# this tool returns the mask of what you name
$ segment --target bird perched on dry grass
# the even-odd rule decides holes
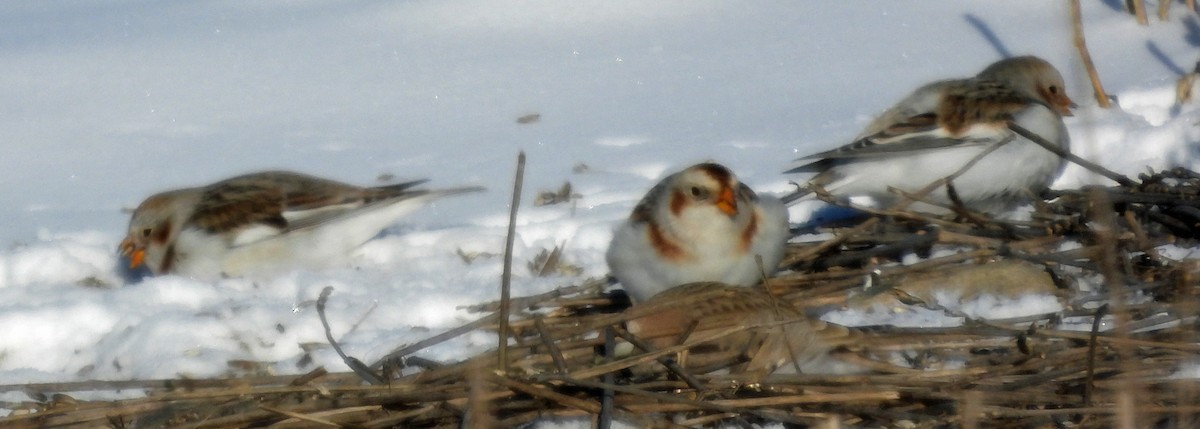
[[[843,373],[861,372],[863,368],[837,358],[831,352],[844,346],[853,346],[861,337],[861,333],[845,327],[809,318],[786,302],[773,298],[760,288],[731,286],[718,283],[705,282],[683,285],[663,292],[627,310],[633,318],[627,323],[629,331],[658,350],[682,344],[692,344],[681,364],[688,368],[729,368],[731,372],[763,376],[774,372],[789,373]]]
[[[702,281],[715,281],[738,285],[753,285],[772,273],[782,258],[785,244],[789,237],[787,211],[777,198],[760,196],[738,180],[728,168],[714,163],[702,163],[663,178],[640,202],[629,217],[616,231],[605,256],[611,271],[633,298],[642,301],[678,285]]]
[[[205,279],[269,272],[301,266],[324,266],[344,259],[350,251],[378,234],[401,217],[437,198],[482,189],[475,187],[435,190],[412,189],[425,180],[378,187],[360,187],[293,172],[272,171],[242,175],[205,186],[167,191],[149,197],[132,213],[127,235],[119,247],[120,254],[129,259],[131,269],[144,265],[154,274],[177,274]]]
[[[1066,93],[1062,75],[1049,63],[1032,55],[997,61],[973,78],[935,82],[922,87],[880,115],[850,144],[799,159],[800,164],[786,173],[816,173],[808,182],[838,197],[869,196],[882,206],[892,205],[898,197],[887,188],[913,193],[936,181],[952,175],[977,158],[976,163],[951,182],[959,198],[967,208],[996,213],[1010,209],[1047,189],[1064,167],[1063,159],[1012,131],[1007,123],[1013,122],[1065,150],[1069,150],[1069,136],[1061,117],[1071,115],[1072,102]],[[921,209],[937,212],[953,203],[944,185],[925,196],[934,206],[921,205]]]

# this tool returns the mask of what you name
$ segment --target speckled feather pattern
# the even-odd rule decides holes
[[[425,180],[378,187],[360,187],[304,174],[282,171],[268,171],[234,177],[205,186],[167,191],[147,198],[132,214],[128,235],[121,245],[121,251],[135,266],[142,262],[155,274],[174,273],[203,278],[240,275],[268,268],[274,270],[300,264],[314,264],[339,260],[351,250],[377,234],[400,217],[436,197],[478,190],[474,187],[434,191],[411,189]]]
[[[813,373],[836,373],[859,372],[859,368],[831,357],[830,352],[840,347],[853,345],[862,337],[860,332],[838,325],[809,318],[786,302],[772,297],[759,287],[739,287],[716,283],[692,283],[665,291],[628,311],[635,316],[628,324],[630,332],[649,342],[658,349],[685,343],[689,340],[735,331],[711,341],[704,342],[691,348],[689,359],[706,361],[693,355],[702,353],[743,355],[744,362],[734,369],[740,372],[763,375],[777,371]]]
[[[869,196],[882,205],[889,205],[897,199],[888,187],[914,192],[957,171],[990,146],[1003,144],[998,150],[983,157],[953,183],[959,197],[969,208],[995,213],[1008,210],[1045,190],[1066,164],[1061,158],[1007,129],[1007,122],[1012,121],[1032,131],[1062,148],[1069,149],[1069,138],[1061,116],[1070,114],[1071,99],[1066,95],[1061,75],[1052,65],[1038,58],[1026,56],[1006,59],[993,64],[974,78],[934,82],[922,87],[872,121],[854,142],[836,149],[801,158],[799,165],[788,171],[817,173],[808,181],[838,197]],[[929,200],[940,207],[951,204],[943,186],[927,196]],[[918,206],[924,210],[941,212],[937,206]]]

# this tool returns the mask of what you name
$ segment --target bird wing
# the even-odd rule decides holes
[[[672,346],[692,338],[706,338],[716,335],[726,334],[715,340],[690,347],[689,366],[712,360],[723,361],[730,353],[748,358],[738,370],[767,373],[790,361],[800,365],[822,358],[832,349],[848,342],[853,333],[848,328],[808,318],[789,304],[773,297],[757,288],[731,286],[718,283],[694,283],[670,289],[628,310],[642,316],[631,319],[628,325],[631,333],[648,340],[658,349]],[[711,355],[711,359],[702,356]]]
[[[1035,102],[996,82],[984,79],[970,79],[959,81],[941,83],[939,101],[933,111],[919,113],[890,124],[849,144],[830,150],[801,158],[796,161],[811,161],[790,169],[785,173],[810,172],[821,172],[836,164],[849,162],[898,156],[910,156],[944,148],[991,144],[1008,139],[1012,134],[1003,124],[1017,112]]]
[[[654,210],[657,202],[661,198],[665,198],[664,194],[668,192],[668,184],[671,178],[665,178],[658,183],[648,191],[635,207],[632,212],[630,218],[631,222],[636,223],[646,223],[651,222],[654,216]]]
[[[280,171],[272,171],[239,176],[215,183],[205,188],[196,209],[189,222],[198,227],[213,232],[233,231],[253,227],[267,227],[279,233],[320,224],[360,207],[395,198],[422,195],[428,191],[410,191],[413,186],[426,182],[421,180],[374,188],[364,188],[303,174]]]
[[[787,304],[775,300],[761,291],[752,288],[732,286],[713,282],[703,282],[683,285],[668,289],[637,305],[631,311],[640,316],[634,319],[632,324],[638,326],[635,333],[652,337],[673,336],[683,334],[694,324],[699,324],[698,328],[742,326],[759,322],[747,320],[746,316],[762,311],[778,309],[785,312],[794,312]]]

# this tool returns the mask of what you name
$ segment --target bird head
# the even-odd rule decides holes
[[[1023,56],[1001,60],[992,64],[979,74],[979,77],[992,79],[1005,84],[1010,88],[1029,98],[1040,100],[1063,116],[1073,116],[1071,109],[1077,107],[1067,94],[1063,77],[1055,67],[1043,59],[1033,56]]]
[[[671,213],[675,216],[681,216],[684,209],[711,207],[728,217],[736,217],[740,211],[738,193],[740,186],[736,178],[730,170],[721,165],[713,163],[703,163],[688,168],[677,174],[669,195],[669,205]]]
[[[187,219],[176,219],[182,212],[177,209],[179,204],[179,191],[158,194],[147,198],[132,214],[126,236],[119,245],[118,253],[129,260],[129,268],[134,269],[147,264],[157,275],[165,254],[165,250],[178,232],[178,227]]]

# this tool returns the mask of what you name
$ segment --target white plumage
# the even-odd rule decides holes
[[[719,164],[705,163],[687,168],[664,179],[645,196],[630,216],[616,231],[606,256],[611,271],[633,298],[643,301],[663,291],[682,284],[703,281],[712,281],[738,285],[754,285],[765,275],[772,274],[783,256],[784,247],[789,235],[786,209],[777,198],[756,195],[750,188],[738,182],[732,172]],[[761,269],[755,257],[762,259]]]
[[[999,148],[981,158],[952,183],[966,207],[981,211],[1002,212],[1045,190],[1061,171],[1064,161],[1056,155],[1010,130],[1006,123],[1012,121],[1063,149],[1069,149],[1069,137],[1061,116],[1070,114],[1071,99],[1066,95],[1062,77],[1054,67],[1039,58],[1027,56],[1002,60],[990,66],[974,78],[936,82],[922,87],[874,120],[852,144],[799,159],[802,164],[788,171],[817,173],[809,182],[839,197],[870,196],[882,206],[891,205],[898,197],[887,189],[892,187],[911,193],[958,171],[990,147],[1001,144]],[[940,187],[925,197],[940,207],[951,205],[946,187]],[[921,205],[924,210],[941,211],[938,207]]]
[[[263,172],[239,176],[206,186],[168,191],[147,198],[132,214],[128,234],[120,246],[121,253],[130,260],[131,269],[145,264],[154,275],[172,273],[204,279],[276,272],[301,266],[320,267],[343,261],[352,250],[375,236],[398,219],[438,197],[479,190],[475,188],[461,188],[435,191],[411,189],[424,181],[377,187],[360,187],[292,172]]]

